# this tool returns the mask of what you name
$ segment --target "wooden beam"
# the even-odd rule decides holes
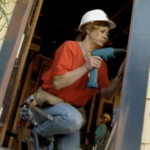
[[[45,55],[37,54],[38,56],[43,58],[46,59],[53,61],[51,60],[53,59],[43,56]]]
[[[39,14],[39,17],[44,17],[44,14]]]
[[[39,52],[40,50],[40,46],[39,46],[35,44],[31,43],[30,45],[30,49],[36,52]]]
[[[92,8],[95,9],[105,0],[98,0],[98,3]]]
[[[133,3],[133,0],[130,0],[132,1],[128,1],[130,2],[122,8],[109,19],[112,20],[115,18],[128,7]]]
[[[88,124],[86,132],[89,133],[90,132],[90,128],[92,121],[93,113],[95,102],[96,97],[97,93],[97,90],[94,94],[94,96],[93,96],[91,105],[89,117]]]
[[[90,110],[89,117],[87,125],[86,133],[90,133],[90,129],[92,121],[93,116],[93,112],[95,104],[96,94],[97,96],[98,91],[96,91],[93,96]],[[89,144],[88,139],[90,138],[86,137],[85,140],[85,144]]]
[[[129,26],[124,29],[119,33],[109,40],[110,41],[114,40],[115,39],[119,36],[121,36],[119,35],[128,30],[129,30]]]
[[[103,108],[104,102],[105,101],[103,97],[101,95],[100,98],[100,102],[99,103],[97,115],[95,124],[96,126],[99,120],[101,114],[102,115]]]
[[[41,40],[43,38],[39,37],[41,36],[33,35],[33,39],[34,38],[38,40]]]
[[[112,20],[115,18],[128,7],[133,3],[133,0],[130,0],[132,1],[128,1],[130,2],[122,8],[109,19]],[[122,30],[119,34],[115,35],[114,37],[109,40],[110,41],[114,40],[116,38],[125,31],[129,30],[129,27],[126,27],[126,28]]]
[[[19,106],[22,104],[25,97],[27,87],[29,83],[32,71],[33,63],[34,63],[33,58],[29,65],[26,78],[25,77],[25,82],[22,92],[21,97],[19,102]],[[13,125],[12,132],[17,132],[17,127],[19,123],[19,119],[20,121],[19,117],[20,107],[18,107],[15,118]],[[10,137],[8,145],[8,148],[12,148],[14,140],[14,137]],[[35,54],[34,53],[32,50],[31,54],[30,58],[31,57]]]
[[[38,75],[38,77],[36,85],[35,92],[37,91],[39,84],[42,74],[43,65],[44,66],[46,66],[50,68],[52,64],[52,59],[49,59],[45,58],[47,59],[43,58],[42,60],[42,64],[40,65],[40,69]],[[39,56],[39,55],[38,54],[38,56]]]
[[[115,18],[128,7],[133,3],[133,0],[130,0],[132,1],[128,1],[130,2],[122,8],[115,14],[109,19],[112,20]],[[127,27],[120,32],[120,33],[116,35],[112,38],[108,41],[110,41],[114,40],[116,38],[125,31],[129,30],[129,26]]]

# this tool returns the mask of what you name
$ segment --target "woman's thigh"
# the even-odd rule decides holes
[[[69,119],[74,118],[74,119],[76,118],[81,119],[81,115],[79,111],[77,109],[70,105],[65,103],[59,103],[53,106],[47,106],[41,109],[45,112],[45,113],[50,115],[54,117],[54,118],[58,116],[62,117],[64,119]],[[34,112],[34,116],[36,121],[40,124],[47,120],[47,118],[43,117],[43,116],[36,112]]]
[[[44,136],[49,136],[59,134],[69,134],[74,132],[80,129],[83,121],[83,119],[79,111],[77,110],[73,107],[67,104],[63,103],[58,103],[57,105],[43,108],[43,110],[44,112],[53,116],[54,120],[55,121],[51,122],[42,116],[38,114],[35,114],[35,119],[39,124],[37,128],[38,133]]]

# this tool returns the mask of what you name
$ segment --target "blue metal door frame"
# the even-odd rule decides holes
[[[13,53],[14,47],[16,43],[21,26],[22,25],[23,17],[25,17],[25,13],[27,9],[28,4],[29,4],[28,0],[18,0],[16,3],[16,5],[13,12],[9,25],[5,38],[0,51],[0,92],[1,90],[4,94],[5,96],[6,89],[4,86],[4,84],[7,88],[6,83],[3,83],[3,79],[5,75],[5,73],[8,67],[12,70],[13,70],[14,65],[16,56],[14,56],[14,58],[12,62],[12,66],[9,66],[8,65],[8,63]],[[4,96],[0,95],[0,108],[4,98]]]
[[[126,66],[125,70],[122,90],[121,99],[117,129],[116,135],[115,146],[114,150],[140,150],[143,124],[143,120],[145,107],[147,87],[149,69],[150,57],[150,0],[134,0],[132,15],[132,19],[130,29],[130,33],[128,45],[128,51],[126,61]]]

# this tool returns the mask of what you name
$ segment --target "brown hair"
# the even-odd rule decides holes
[[[91,22],[86,24],[81,27],[81,33],[77,36],[76,41],[83,41],[85,38],[87,33],[87,29],[91,32],[94,30],[98,29],[98,26],[108,26],[109,28],[109,23],[108,22],[100,21],[96,21],[92,23]]]

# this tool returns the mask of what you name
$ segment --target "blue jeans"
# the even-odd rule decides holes
[[[43,111],[48,114],[49,114],[54,117],[54,121],[52,122],[51,122],[44,117],[39,114],[35,112],[34,115],[35,115],[35,119],[39,124],[37,127],[37,132],[41,135],[45,137],[47,136],[51,136],[56,135],[57,139],[56,137],[57,146],[56,150],[79,150],[80,141],[79,136],[79,131],[81,127],[83,120],[82,116],[78,110],[71,106],[67,104],[63,103],[59,103],[53,106],[50,106],[43,108]],[[58,135],[60,136],[57,136]]]

